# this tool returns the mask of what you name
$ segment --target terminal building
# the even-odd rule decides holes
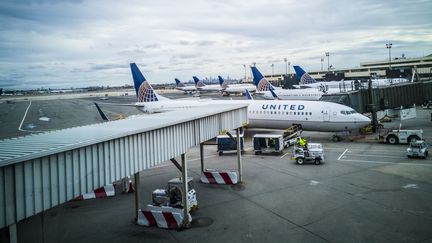
[[[360,67],[340,69],[335,69],[328,71],[319,71],[307,70],[310,75],[318,81],[335,80],[366,80],[375,77],[400,78],[404,78],[411,79],[414,72],[416,81],[428,80],[432,80],[432,54],[427,56],[414,58],[398,57],[389,60],[364,62],[360,63]],[[267,75],[266,78],[276,85],[284,86],[284,88],[288,88],[294,84],[298,84],[298,77],[294,74],[286,76],[282,74],[277,75]]]

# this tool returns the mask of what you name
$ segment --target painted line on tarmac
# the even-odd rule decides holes
[[[345,149],[345,151],[339,156],[337,160],[340,160],[348,150],[349,149]]]
[[[205,156],[204,159],[209,158],[216,157],[219,155],[212,155],[208,156]],[[195,161],[200,160],[199,156],[198,158],[190,159],[186,160],[189,161]]]
[[[25,112],[22,120],[18,129],[20,131],[27,131],[25,130],[24,130],[21,128],[26,117],[28,111],[31,105],[32,101],[30,99],[29,104]]]
[[[344,160],[339,160],[337,161],[344,162],[351,162],[364,163],[381,164],[393,164],[410,165],[427,166],[432,166],[432,164],[413,163],[400,163],[394,162],[376,161],[372,161],[358,160],[342,159]]]
[[[350,153],[350,156],[365,157],[376,157],[391,158],[399,159],[402,157],[398,156],[390,156],[384,155],[368,154],[356,154]]]
[[[285,157],[285,156],[290,154],[292,153],[288,152],[286,153],[279,158],[281,159]]]

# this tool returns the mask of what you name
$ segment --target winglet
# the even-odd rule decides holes
[[[275,92],[274,93],[274,89],[271,89],[269,90],[272,95],[274,99],[279,99],[279,98]]]
[[[245,89],[245,93],[248,100],[253,100],[253,98],[248,89]]]
[[[299,66],[298,65],[294,65],[293,67],[299,80],[300,80],[299,84],[307,84],[316,83],[317,81],[313,78]]]
[[[104,113],[96,102],[94,102],[95,105],[101,117],[104,121],[109,121],[108,117],[104,114],[106,113]]]

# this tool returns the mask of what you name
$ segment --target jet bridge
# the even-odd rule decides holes
[[[432,99],[432,80],[428,81],[409,83],[404,83],[381,87],[377,88],[373,88],[371,93],[369,93],[368,89],[364,89],[342,93],[328,94],[323,95],[320,100],[343,104],[351,107],[361,113],[371,112],[370,106],[373,106],[375,111],[405,107],[412,107],[414,104],[419,105],[426,101],[424,100]]]
[[[226,105],[209,108],[205,107],[190,108],[187,112],[181,110],[149,115],[143,115],[115,121],[37,134],[0,141],[0,228],[9,227],[9,242],[17,242],[17,223],[25,219],[70,200],[80,195],[133,174],[139,178],[138,172],[154,167],[177,156],[182,156],[182,174],[186,176],[187,162],[184,155],[191,148],[217,136],[223,130],[237,129],[248,122],[246,105]],[[136,192],[136,207],[139,207],[139,194]]]

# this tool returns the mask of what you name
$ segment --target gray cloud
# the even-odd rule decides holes
[[[293,64],[301,64],[310,70],[319,69],[324,51],[331,51],[330,62],[336,67],[353,67],[364,61],[385,59],[388,55],[383,45],[390,40],[393,44],[392,52],[396,56],[404,55],[411,57],[432,53],[432,25],[430,12],[432,2],[425,0],[383,0],[378,2],[371,0],[345,1],[339,0],[317,0],[312,2],[287,0],[263,1],[229,0],[209,1],[143,1],[133,0],[126,4],[120,1],[38,0],[27,0],[15,1],[8,0],[0,2],[0,87],[4,86],[20,88],[25,87],[86,85],[122,85],[131,80],[128,64],[135,61],[148,79],[156,83],[170,81],[175,77],[188,81],[193,74],[214,77],[222,73],[231,77],[244,77],[243,64],[257,63],[264,73],[271,73],[270,63],[274,64],[274,72],[284,72],[283,56]]]

